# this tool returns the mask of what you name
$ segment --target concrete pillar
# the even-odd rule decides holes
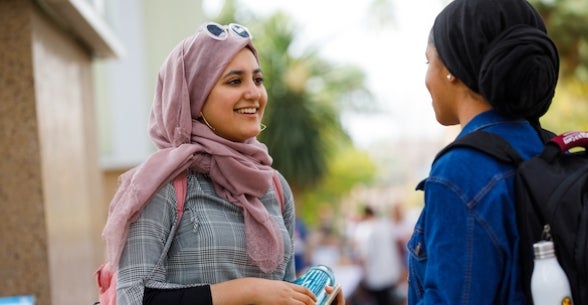
[[[0,296],[23,295],[34,295],[38,305],[69,305],[92,304],[97,296],[93,273],[103,258],[103,245],[99,234],[105,218],[95,125],[95,110],[91,66],[95,53],[92,46],[71,31],[72,25],[65,22],[60,23],[53,12],[42,6],[43,1],[21,0],[0,0],[0,213]]]

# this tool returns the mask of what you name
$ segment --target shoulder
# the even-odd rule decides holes
[[[528,122],[515,121],[511,122],[506,122],[499,124],[492,124],[483,128],[482,130],[492,134],[497,135],[508,142],[513,149],[524,159],[526,159],[540,152],[543,148],[543,144],[541,139],[534,128]],[[487,154],[472,148],[460,147],[455,147],[447,151],[440,157],[436,161],[433,166],[437,168],[449,169],[450,170],[459,167],[470,167],[473,171],[482,166],[488,166],[500,170],[511,167],[511,165],[500,162],[493,157]],[[494,139],[488,139],[492,144]],[[459,136],[464,137],[466,133]],[[484,170],[489,170],[489,168],[484,168]]]
[[[284,189],[290,190],[290,187],[287,180],[286,179],[278,170],[274,170],[274,173],[278,179],[279,183],[280,181],[280,186]]]
[[[176,190],[172,180],[160,187],[160,188],[153,196],[148,206],[155,206],[154,209],[165,209],[176,210],[177,198]],[[190,172],[187,176],[187,199],[201,196],[203,194],[215,194],[213,185],[209,177],[203,174]]]
[[[140,223],[146,221],[151,224],[159,223],[163,226],[168,226],[175,217],[176,213],[176,199],[175,190],[171,182],[165,184],[158,189],[149,200],[141,212],[137,222]],[[156,220],[158,221],[151,221]]]
[[[279,182],[280,183],[274,186],[275,188],[279,188],[281,189],[276,189],[276,193],[281,193],[284,200],[286,202],[290,201],[292,197],[292,191],[290,186],[288,182],[284,176],[277,170],[275,170],[274,173],[278,179],[273,181]]]
[[[273,188],[275,193],[275,197],[277,198],[280,205],[281,214],[286,216],[290,215],[294,215],[294,200],[293,196],[292,191],[288,182],[285,178],[279,171],[275,170],[274,182]]]
[[[450,178],[455,176],[472,175],[478,172],[485,172],[487,173],[503,168],[503,164],[486,154],[472,148],[457,147],[448,151],[433,163],[431,170],[431,175],[438,176],[446,176]]]

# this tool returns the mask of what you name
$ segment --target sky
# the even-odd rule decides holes
[[[431,100],[424,83],[426,68],[425,51],[428,33],[435,17],[442,8],[444,0],[423,0],[419,1],[391,0],[390,14],[392,22],[383,27],[370,15],[367,6],[373,1],[329,0],[240,0],[258,15],[269,14],[279,9],[287,13],[293,18],[301,32],[298,42],[300,47],[321,45],[321,55],[333,63],[353,64],[363,69],[367,76],[367,85],[375,97],[380,109],[376,114],[344,113],[343,124],[357,145],[364,148],[376,143],[411,137],[435,138],[441,136],[443,129],[436,121],[431,106]],[[204,5],[211,16],[222,2],[217,0],[205,0]]]

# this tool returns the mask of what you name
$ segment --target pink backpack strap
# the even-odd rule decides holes
[[[273,178],[272,176],[274,186],[279,203],[280,202],[281,209],[283,212],[284,208],[284,202],[283,191],[280,179],[276,170],[274,173]]]
[[[182,217],[184,209],[185,202],[187,191],[187,175],[185,171],[184,171],[173,180],[173,184],[176,194],[177,207],[176,205],[177,213],[177,222],[178,226]]]

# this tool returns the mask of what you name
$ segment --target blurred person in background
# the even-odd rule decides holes
[[[362,217],[355,227],[355,231],[353,235],[356,254],[356,258],[363,271],[363,276],[361,284],[361,288],[369,297],[367,299],[372,301],[376,305],[392,305],[403,304],[404,299],[398,289],[404,269],[404,265],[402,260],[401,251],[398,246],[394,223],[387,217],[377,215],[374,209],[367,205],[363,207]]]
[[[409,253],[407,249],[407,245],[412,233],[413,228],[415,223],[408,217],[405,205],[401,202],[395,202],[392,206],[390,213],[392,222],[394,227],[394,232],[395,240],[402,264],[402,273],[396,290],[399,297],[405,300],[403,304],[406,304],[408,291],[408,265]]]
[[[294,250],[295,270],[297,275],[299,275],[310,265],[308,241],[309,237],[307,226],[304,222],[300,217],[296,217],[295,221],[294,240]]]

